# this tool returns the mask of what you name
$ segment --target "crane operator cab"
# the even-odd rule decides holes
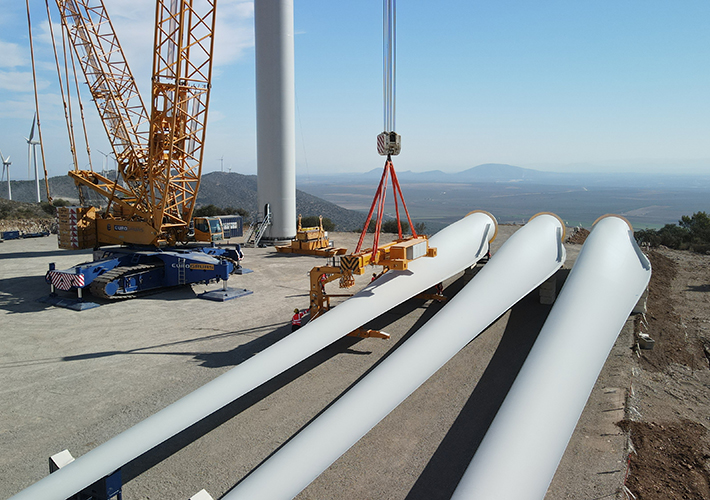
[[[195,241],[203,241],[207,242],[220,241],[224,239],[223,227],[220,218],[214,217],[195,217],[194,221]]]
[[[209,242],[221,241],[243,236],[243,221],[241,216],[235,215],[228,215],[228,216],[194,217],[192,222],[194,229],[194,238],[196,241]]]

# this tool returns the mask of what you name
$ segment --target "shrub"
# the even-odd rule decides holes
[[[704,212],[696,212],[691,217],[687,216],[683,216],[679,222],[679,226],[684,229],[689,233],[689,242],[699,244],[706,243],[710,243],[710,217]]]
[[[660,237],[655,230],[651,229],[636,230],[634,234],[636,241],[640,244],[647,244],[652,247],[656,247],[660,245],[661,241]]]
[[[382,232],[389,233],[398,233],[398,226],[397,221],[393,219],[393,220],[384,221],[382,224]],[[409,232],[409,224],[404,221],[400,221],[401,225],[402,233],[403,235]]]
[[[305,216],[307,217],[302,217],[301,222],[302,227],[318,227],[320,222],[319,221],[319,216]],[[323,217],[322,222],[324,231],[334,231],[336,226],[334,222],[328,217]]]
[[[44,212],[50,215],[56,215],[57,211],[57,210],[56,206],[50,203],[45,201],[40,203],[40,206]]]
[[[211,217],[223,215],[232,215],[236,214],[246,218],[250,214],[245,209],[231,207],[221,208],[211,204],[194,209],[193,216],[198,217]]]
[[[688,249],[703,253],[707,252],[710,247],[710,216],[704,212],[697,212],[690,216],[683,216],[677,225],[673,224],[667,224],[658,230],[647,229],[635,231],[635,239],[640,243],[646,243],[653,247],[663,245],[670,248],[683,250]]]

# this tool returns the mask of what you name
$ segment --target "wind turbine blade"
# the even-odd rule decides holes
[[[30,141],[32,141],[34,137],[34,134],[37,117],[37,116],[36,112],[34,115],[30,133],[29,140]]]

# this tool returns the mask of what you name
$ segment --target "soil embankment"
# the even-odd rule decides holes
[[[710,499],[710,437],[707,431],[710,420],[710,368],[709,360],[710,340],[710,256],[662,248],[649,254],[652,263],[653,273],[649,289],[648,310],[643,321],[639,321],[639,327],[656,341],[653,350],[638,350],[632,385],[628,400],[627,419],[619,424],[630,435],[629,468],[625,484],[638,500],[699,499]]]

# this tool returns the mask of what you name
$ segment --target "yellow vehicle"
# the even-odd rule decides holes
[[[323,257],[330,257],[338,255],[342,255],[348,252],[346,248],[332,246],[328,238],[328,233],[324,230],[322,216],[319,216],[319,225],[311,227],[302,227],[302,215],[298,215],[297,236],[291,241],[289,245],[276,246],[277,252],[284,253],[290,253],[306,255],[313,255]]]
[[[211,242],[226,240],[235,237],[239,237],[243,235],[243,225],[241,216],[229,215],[231,216],[197,217],[193,217],[194,233],[194,237],[196,241]]]

